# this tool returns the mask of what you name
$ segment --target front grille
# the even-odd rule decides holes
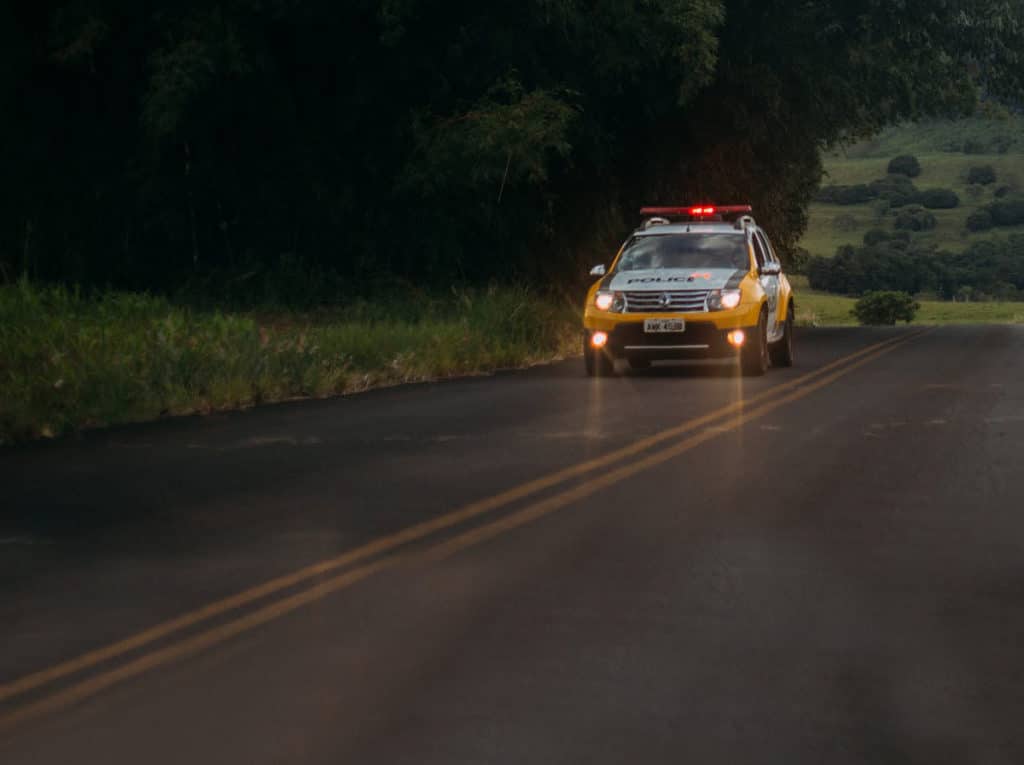
[[[681,291],[633,291],[624,293],[626,305],[625,313],[687,313],[704,312],[706,308],[706,300],[709,290],[683,290]]]

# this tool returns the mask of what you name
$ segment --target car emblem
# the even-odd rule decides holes
[[[668,308],[671,304],[671,297],[668,293],[664,293],[660,295],[658,303],[660,307],[664,308]]]

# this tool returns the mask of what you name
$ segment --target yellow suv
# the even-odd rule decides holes
[[[792,290],[767,235],[753,219],[750,206],[643,208],[644,223],[624,244],[609,269],[597,265],[590,274],[601,278],[588,292],[584,314],[584,356],[588,376],[614,375],[617,360],[625,360],[634,370],[649,367],[653,361],[701,358],[735,358],[745,376],[762,376],[771,365],[791,366],[794,360],[793,343],[794,300]]]

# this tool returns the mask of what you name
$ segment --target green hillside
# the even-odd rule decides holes
[[[974,118],[955,121],[939,121],[891,128],[875,138],[824,157],[826,173],[822,186],[865,184],[886,177],[889,160],[896,156],[911,154],[919,160],[923,172],[912,181],[921,190],[934,188],[951,189],[961,198],[960,207],[947,210],[931,210],[938,221],[935,229],[914,234],[914,241],[937,244],[941,249],[953,252],[962,251],[974,241],[1024,232],[1024,226],[1001,227],[978,233],[970,233],[966,227],[967,216],[994,201],[997,188],[1009,187],[1014,195],[1024,189],[1024,120],[1006,115],[995,118]],[[873,201],[860,204],[842,205],[816,202],[811,205],[809,227],[800,244],[814,256],[832,256],[840,245],[860,245],[865,232],[876,227],[892,231],[895,218],[894,210],[883,210]],[[971,167],[990,166],[996,170],[997,182],[984,186],[968,184],[967,178]]]

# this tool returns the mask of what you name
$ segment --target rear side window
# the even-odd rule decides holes
[[[617,267],[617,271],[632,271],[666,269],[749,269],[749,259],[745,238],[742,233],[692,233],[682,234],[651,235],[636,237],[627,244]]]
[[[756,234],[756,239],[761,242],[764,251],[769,261],[775,263],[779,262],[772,246],[766,234],[762,231],[758,231]]]
[[[759,268],[765,265],[766,262],[769,262],[769,257],[760,236],[755,232],[752,237],[752,241],[757,265]]]

